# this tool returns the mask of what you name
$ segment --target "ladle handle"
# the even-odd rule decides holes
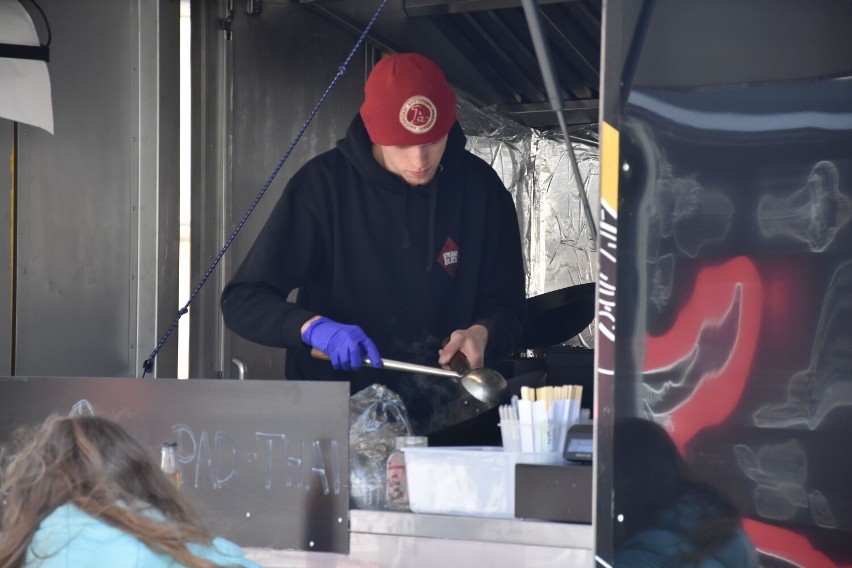
[[[459,378],[461,375],[455,371],[439,368],[382,358],[383,366],[379,368],[419,373],[455,378]],[[325,353],[315,348],[311,348],[311,354],[313,358],[329,361],[330,357]],[[362,361],[367,365],[372,365],[371,361],[365,356]]]
[[[471,370],[470,365],[465,354],[458,350],[453,356],[450,361],[449,365],[453,371],[455,371],[458,375],[462,375],[466,373]]]
[[[456,351],[449,363],[450,368],[461,376],[471,370],[471,367],[465,354],[460,351]],[[448,344],[450,337],[445,337],[442,342],[441,346],[444,347]]]

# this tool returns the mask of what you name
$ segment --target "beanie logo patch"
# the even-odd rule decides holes
[[[416,134],[423,134],[429,132],[435,124],[437,119],[437,109],[434,103],[428,98],[424,96],[414,96],[407,99],[401,108],[399,118],[401,125],[407,130]]]

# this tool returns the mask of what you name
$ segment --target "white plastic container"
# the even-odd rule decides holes
[[[424,513],[509,518],[514,518],[515,500],[515,464],[520,463],[556,464],[565,462],[560,453],[530,453],[506,452],[500,447],[404,447],[410,511],[418,513]]]

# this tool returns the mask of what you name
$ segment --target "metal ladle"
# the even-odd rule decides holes
[[[427,374],[457,379],[461,379],[461,386],[472,396],[483,403],[493,406],[499,404],[504,399],[507,388],[507,380],[497,371],[483,367],[461,371],[450,370],[382,358],[383,366],[377,368]],[[312,349],[311,353],[313,357],[318,359],[329,360],[328,355],[316,349]],[[452,365],[458,370],[461,366],[455,357]],[[372,365],[370,359],[364,356],[363,361],[365,365]]]

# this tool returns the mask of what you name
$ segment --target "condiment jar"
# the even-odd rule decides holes
[[[397,436],[395,440],[395,448],[389,456],[387,462],[387,474],[386,493],[387,507],[391,510],[408,511],[409,507],[405,460],[405,455],[401,448],[406,447],[424,447],[428,445],[428,438],[424,436]]]
[[[170,443],[163,443],[161,451],[161,469],[175,485],[179,490],[181,486],[181,481],[180,472],[178,467],[177,454],[177,443]]]

